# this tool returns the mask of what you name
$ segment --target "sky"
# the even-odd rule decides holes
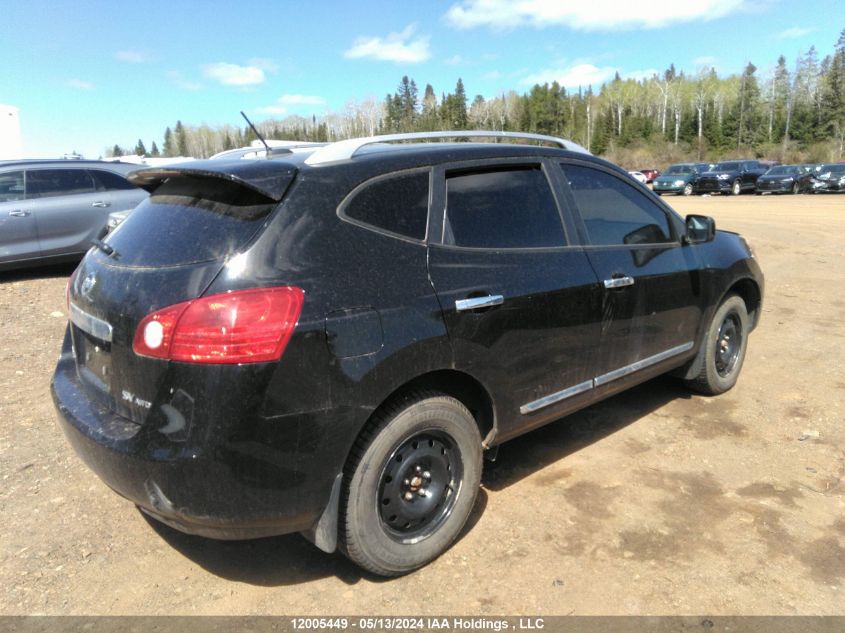
[[[164,129],[179,120],[188,125],[244,125],[238,111],[244,110],[254,121],[343,110],[347,102],[394,93],[404,74],[415,80],[421,92],[429,82],[437,94],[452,92],[460,76],[470,99],[479,94],[488,98],[507,90],[526,91],[535,83],[555,81],[573,89],[590,84],[597,88],[616,74],[643,79],[672,65],[691,74],[711,65],[721,74],[737,73],[751,60],[765,77],[782,53],[793,68],[796,57],[815,45],[821,58],[831,52],[845,24],[842,0],[813,0],[811,12],[792,0],[416,0],[297,1],[147,0],[143,2],[84,0],[0,0],[0,103],[18,108],[25,156],[52,157],[75,151],[94,159],[116,144],[132,149],[140,137],[148,149],[154,140],[161,147]]]

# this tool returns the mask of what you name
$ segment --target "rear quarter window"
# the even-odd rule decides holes
[[[418,240],[425,240],[428,214],[430,183],[430,170],[385,175],[367,182],[355,189],[341,206],[340,216],[371,228]]]

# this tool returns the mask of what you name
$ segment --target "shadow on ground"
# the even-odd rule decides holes
[[[360,581],[383,582],[390,579],[371,574],[360,568],[338,552],[331,554],[324,553],[298,534],[242,541],[222,541],[184,534],[157,521],[144,513],[140,513],[163,540],[186,557],[209,572],[224,579],[267,587],[293,585],[333,576],[350,585],[354,585]],[[478,498],[458,541],[465,537],[479,521],[487,504],[487,493],[481,488]]]
[[[73,263],[57,264],[21,269],[9,270],[0,270],[0,284],[22,281],[60,277],[69,278],[79,263],[74,261]]]

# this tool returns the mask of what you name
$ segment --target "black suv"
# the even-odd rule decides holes
[[[755,192],[757,179],[767,171],[768,167],[761,165],[757,160],[732,160],[718,163],[709,170],[700,174],[694,185],[695,194],[715,193],[739,195],[744,191]]]
[[[565,140],[507,133],[451,132],[354,139],[262,160],[204,161],[135,172],[130,179],[153,194],[99,248],[89,252],[68,283],[70,321],[51,387],[61,425],[77,452],[106,483],[154,518],[185,532],[220,538],[242,538],[300,531],[325,551],[339,550],[378,575],[399,575],[426,564],[457,538],[476,500],[484,450],[672,369],[699,391],[716,395],[734,386],[762,306],[763,276],[746,242],[737,234],[718,231],[706,216],[681,217],[624,171]],[[387,144],[442,136],[539,138],[560,147],[475,142]]]

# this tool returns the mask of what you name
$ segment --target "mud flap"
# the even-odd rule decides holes
[[[333,553],[337,550],[338,530],[339,502],[343,475],[339,472],[334,481],[329,500],[319,520],[311,529],[301,532],[303,536],[321,550],[327,553]]]

